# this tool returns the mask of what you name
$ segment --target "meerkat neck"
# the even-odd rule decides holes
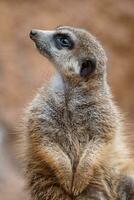
[[[55,96],[55,97],[60,95],[61,98],[61,95],[65,98],[66,102],[70,99],[81,99],[81,101],[79,101],[79,104],[82,104],[83,101],[92,101],[99,99],[104,100],[102,99],[109,100],[111,97],[111,93],[108,85],[104,76],[104,80],[98,80],[98,82],[99,83],[95,84],[91,82],[80,82],[76,80],[72,80],[69,78],[61,75],[60,73],[56,72],[54,76],[52,78],[50,82],[49,88],[49,92]],[[58,97],[57,99],[59,99]]]

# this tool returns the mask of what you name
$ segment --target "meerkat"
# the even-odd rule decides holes
[[[133,165],[133,161],[129,159],[127,149],[123,143],[122,135],[124,131],[123,118],[118,108],[113,101],[110,89],[107,82],[107,58],[104,49],[95,37],[85,30],[67,26],[60,26],[53,30],[48,31],[33,29],[30,33],[30,38],[34,41],[37,48],[41,54],[49,59],[54,64],[56,71],[49,83],[41,88],[32,102],[27,109],[24,124],[24,131],[21,137],[25,175],[32,200],[109,200],[134,199],[133,175],[133,171],[131,167]]]

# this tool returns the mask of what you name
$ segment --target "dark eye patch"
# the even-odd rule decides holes
[[[74,47],[74,43],[70,36],[66,34],[58,33],[59,34],[55,34],[54,37],[55,46],[60,50],[63,48],[73,49],[72,48]]]

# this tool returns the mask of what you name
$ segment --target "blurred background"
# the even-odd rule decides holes
[[[16,167],[13,150],[12,143],[14,139],[10,134],[15,130],[23,114],[23,110],[32,99],[36,92],[43,82],[47,81],[53,72],[53,66],[35,50],[33,42],[29,39],[29,32],[32,28],[45,29],[52,29],[59,25],[71,25],[84,28],[90,31],[99,39],[105,48],[108,56],[108,77],[115,99],[125,114],[128,122],[131,124],[131,132],[133,135],[134,113],[134,0],[74,0],[20,0],[0,0],[0,200],[20,200],[29,199],[24,189],[24,182],[19,173]]]

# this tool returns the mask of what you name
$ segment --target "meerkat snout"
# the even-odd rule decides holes
[[[37,33],[36,29],[33,29],[31,30],[29,35],[31,39],[33,39],[35,35],[36,37]]]
[[[30,37],[35,43],[37,48],[41,54],[42,54],[54,63],[57,69],[63,74],[67,74],[73,76],[78,76],[79,78],[90,77],[91,74],[104,75],[105,68],[106,64],[106,57],[104,49],[101,46],[94,36],[93,36],[88,32],[82,29],[81,29],[65,26],[61,27],[59,27],[54,30],[46,31],[34,29],[30,32]]]

